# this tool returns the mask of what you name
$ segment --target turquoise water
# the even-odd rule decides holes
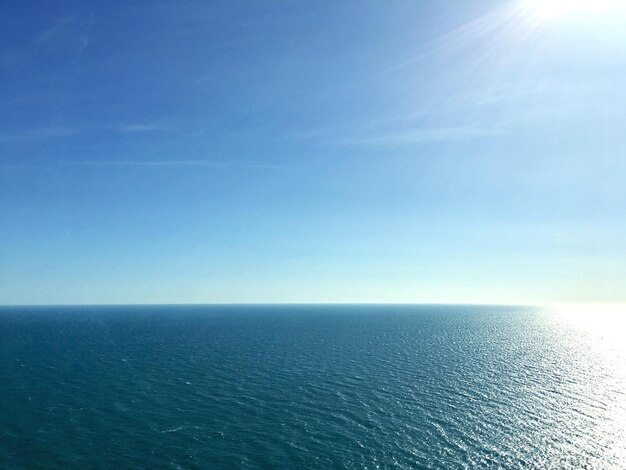
[[[626,380],[623,336],[613,337],[620,322],[598,329],[599,320],[589,311],[585,322],[531,308],[415,306],[146,306],[142,307],[3,307],[0,317],[0,468],[621,468],[626,468]]]

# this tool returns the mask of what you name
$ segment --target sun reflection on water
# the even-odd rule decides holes
[[[606,439],[607,444],[603,452],[621,468],[626,468],[626,382],[626,305],[622,304],[580,305],[559,305],[548,310],[546,318],[561,331],[562,342],[569,342],[568,350],[581,371],[587,370],[595,379],[587,384],[588,389],[584,394],[602,404],[602,412],[597,415],[595,435]]]
[[[562,322],[564,327],[569,327],[591,339],[600,347],[612,350],[616,353],[626,354],[626,304],[570,304],[556,306],[550,310],[555,316],[557,321]]]

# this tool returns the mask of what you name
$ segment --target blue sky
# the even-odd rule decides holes
[[[626,302],[626,51],[625,10],[618,5],[545,15],[528,1],[499,2],[417,1],[110,1],[54,1],[0,2],[0,304],[79,303],[276,302],[484,302],[497,303]]]

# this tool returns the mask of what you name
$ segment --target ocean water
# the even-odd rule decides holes
[[[521,307],[403,306],[122,306],[118,307],[5,307],[0,310],[0,468],[191,468],[572,468],[626,469],[626,360],[623,323],[618,316],[607,319],[590,310],[568,315]]]

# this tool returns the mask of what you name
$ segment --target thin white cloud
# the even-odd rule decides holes
[[[125,124],[111,127],[110,130],[114,131],[118,131],[124,133],[140,133],[171,130],[172,128],[166,124],[162,123],[136,123],[132,124]]]
[[[396,132],[391,132],[347,140],[345,143],[356,145],[402,145],[433,142],[445,142],[486,137],[491,137],[504,134],[503,130],[499,128],[495,128],[464,126],[454,127],[428,128]]]
[[[176,167],[201,167],[217,169],[231,169],[235,168],[246,169],[267,169],[271,170],[288,168],[286,166],[266,164],[259,164],[236,161],[221,161],[201,159],[185,159],[181,160],[85,160],[64,162],[65,164],[73,166],[108,167],[165,168]]]
[[[41,127],[29,129],[25,129],[0,132],[0,143],[33,141],[62,138],[80,134],[95,132],[104,132],[128,134],[156,132],[163,131],[172,131],[174,128],[166,123],[153,122],[155,123],[139,123],[112,125],[92,125],[60,127]]]
[[[93,27],[94,19],[94,13],[92,13],[90,17],[89,22],[79,42],[79,53],[83,53],[89,45],[90,39],[90,35]]]
[[[81,166],[100,166],[123,167],[156,167],[179,166],[202,166],[219,167],[222,165],[218,162],[206,160],[141,160],[137,161],[131,160],[82,160],[78,161],[64,162],[67,164]]]
[[[70,16],[66,16],[58,19],[53,22],[50,26],[39,33],[36,38],[36,42],[42,43],[49,42],[61,33],[75,22],[75,18]]]
[[[80,129],[69,127],[42,127],[40,128],[9,132],[0,132],[0,143],[43,140],[53,138],[66,137],[78,133]]]

